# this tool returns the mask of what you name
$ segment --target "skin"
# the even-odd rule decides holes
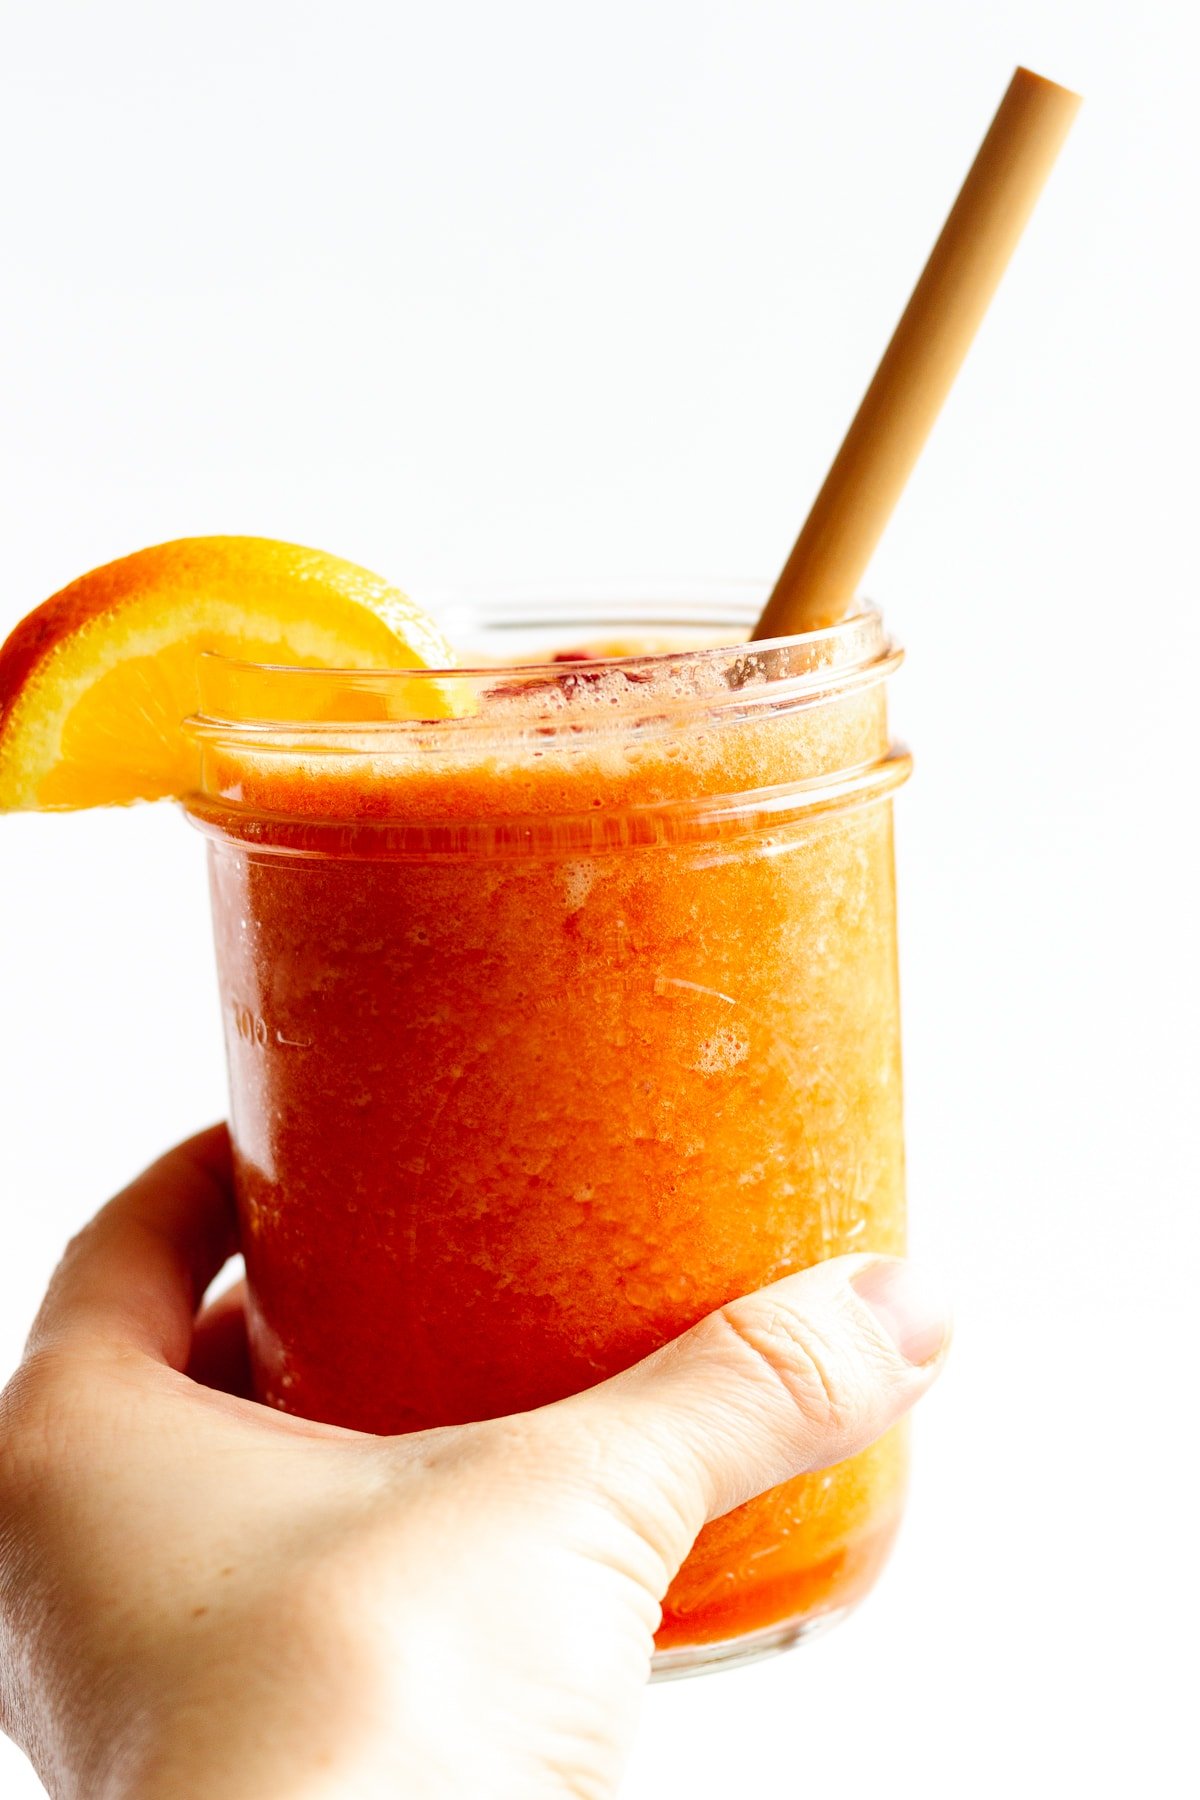
[[[0,1723],[26,1749],[51,1794],[67,1800],[262,1800],[478,1797],[482,1800],[601,1800],[616,1793],[633,1735],[662,1595],[703,1523],[792,1474],[825,1466],[865,1446],[925,1392],[941,1366],[948,1334],[944,1309],[899,1261],[840,1257],[727,1307],[625,1374],[564,1402],[524,1415],[389,1440],[306,1423],[248,1399],[243,1321],[237,1293],[197,1315],[205,1289],[236,1247],[226,1137],[219,1127],[171,1151],[100,1212],[68,1248],[39,1313],[22,1365],[0,1399]]]

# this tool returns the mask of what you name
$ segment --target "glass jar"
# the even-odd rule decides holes
[[[910,765],[889,740],[884,682],[900,659],[871,608],[828,631],[747,646],[752,596],[694,592],[672,601],[507,603],[452,621],[478,666],[455,672],[266,670],[210,660],[202,683],[201,786],[188,811],[207,834],[254,1372],[261,1399],[304,1416],[385,1434],[536,1408],[618,1372],[729,1299],[835,1253],[904,1250],[903,1148],[891,797]],[[706,1527],[666,1597],[655,1668],[675,1673],[778,1649],[846,1610],[872,1583],[897,1528],[906,1465],[900,1430],[838,1467],[793,1480]]]

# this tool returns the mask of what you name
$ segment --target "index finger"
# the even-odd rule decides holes
[[[237,1247],[228,1132],[223,1124],[204,1131],[169,1151],[105,1206],[69,1244],[49,1286],[30,1335],[29,1351],[67,1344],[140,1351],[179,1370],[186,1365],[196,1311],[206,1287]]]

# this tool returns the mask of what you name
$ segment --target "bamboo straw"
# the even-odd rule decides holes
[[[753,634],[757,640],[831,626],[846,614],[870,559],[936,419],[1029,218],[1081,102],[1079,96],[1023,68],[1018,67],[863,400]]]

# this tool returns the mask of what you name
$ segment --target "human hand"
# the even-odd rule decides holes
[[[41,1309],[22,1365],[0,1400],[0,1724],[25,1747],[51,1793],[62,1800],[384,1800],[561,1800],[614,1795],[631,1741],[663,1594],[703,1523],[787,1477],[852,1455],[896,1420],[931,1385],[945,1352],[946,1315],[901,1263],[859,1255],[827,1262],[723,1309],[631,1370],[578,1396],[520,1416],[384,1439],[301,1421],[245,1398],[245,1340],[236,1295],[196,1315],[202,1294],[236,1246],[225,1129],[218,1127],[173,1150],[112,1201],[69,1246]]]

